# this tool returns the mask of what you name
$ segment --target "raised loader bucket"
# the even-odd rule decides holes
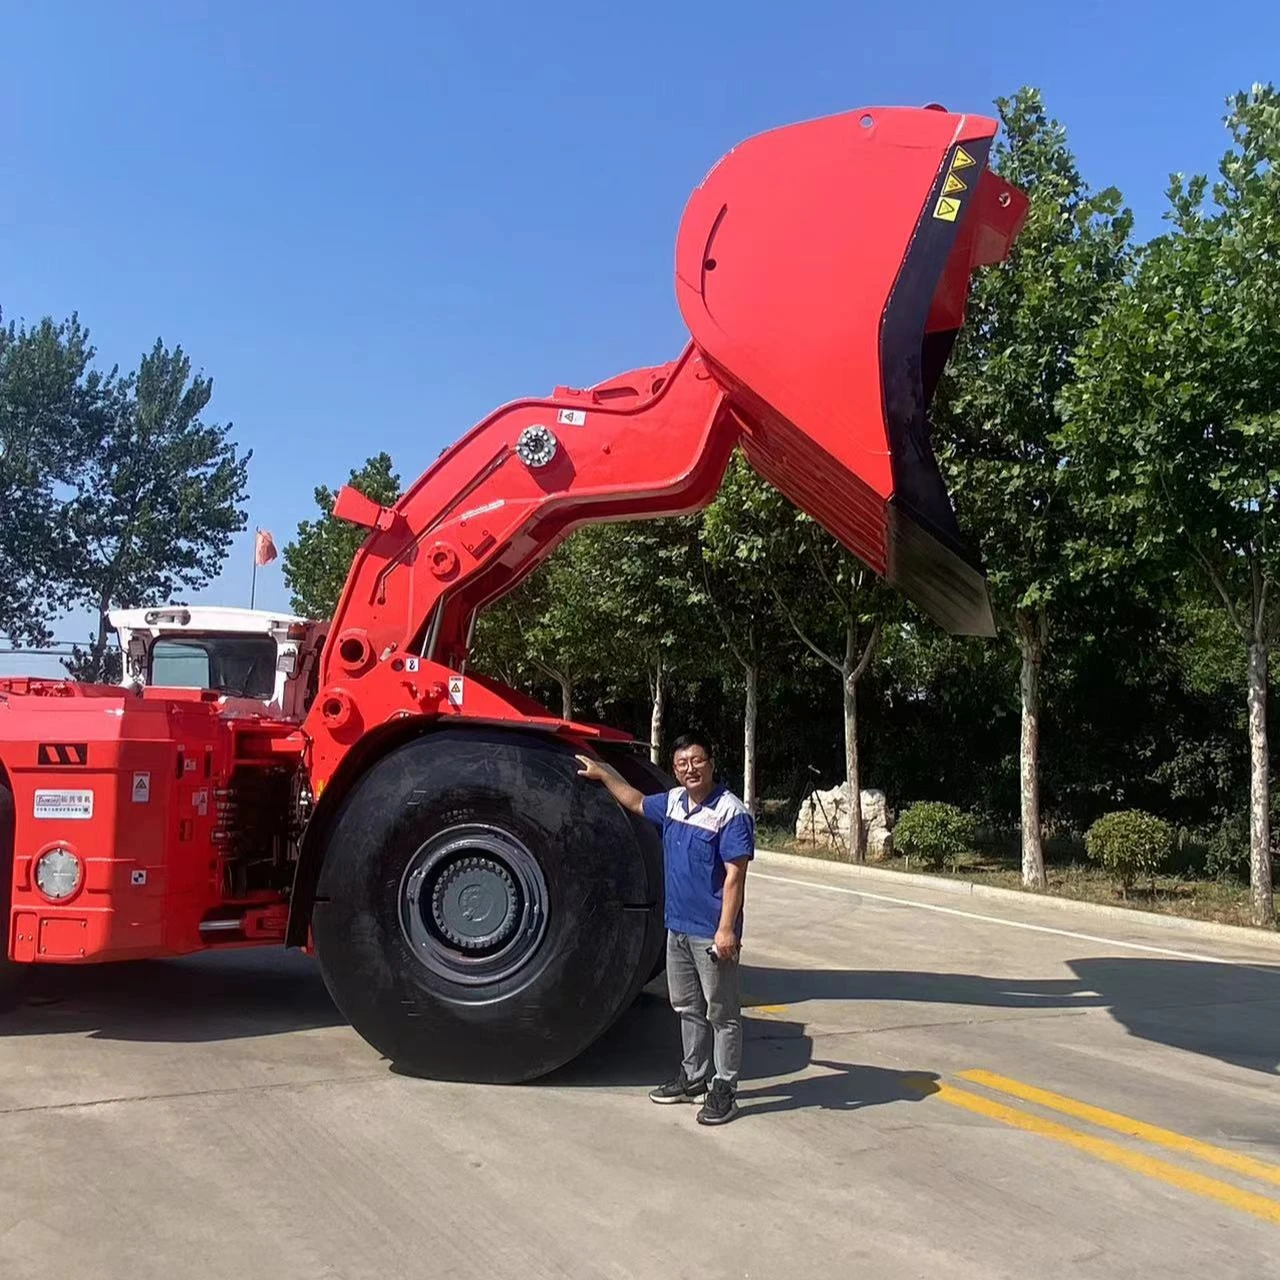
[[[991,635],[994,626],[980,558],[963,540],[931,446],[927,410],[964,313],[970,271],[1005,258],[1026,214],[1027,198],[985,168],[997,122],[935,109],[870,108],[784,128],[755,137],[727,155],[694,192],[681,222],[675,271],[679,306],[696,344],[730,395],[742,423],[744,452],[758,472],[952,633]]]

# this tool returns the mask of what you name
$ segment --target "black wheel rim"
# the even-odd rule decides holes
[[[548,898],[545,880],[534,856],[518,839],[500,828],[477,824],[450,827],[434,835],[412,855],[400,881],[399,914],[403,935],[418,960],[433,973],[459,984],[479,986],[509,978],[531,962],[545,933],[548,916]]]

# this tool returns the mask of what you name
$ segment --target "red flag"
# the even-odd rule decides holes
[[[262,566],[277,558],[278,554],[276,546],[270,532],[259,528],[256,532],[254,557],[256,565]]]

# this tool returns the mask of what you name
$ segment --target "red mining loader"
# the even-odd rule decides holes
[[[11,989],[27,964],[81,964],[269,944],[313,949],[335,1002],[357,1031],[403,1071],[487,1082],[531,1079],[574,1058],[617,1018],[661,964],[661,849],[657,835],[576,773],[575,752],[598,753],[644,790],[670,785],[620,732],[559,719],[524,695],[467,667],[478,613],[515,586],[579,525],[693,512],[712,500],[735,446],[768,481],[951,632],[991,634],[992,619],[981,565],[962,539],[931,449],[927,409],[963,316],[971,271],[1004,259],[1026,213],[1026,198],[986,168],[996,122],[932,108],[870,108],[770,131],[729,152],[690,197],[676,244],[676,295],[691,341],[673,362],[501,407],[442,454],[391,508],[344,487],[334,513],[368,530],[328,624],[237,610],[143,609],[116,615],[127,670],[120,687],[28,678],[0,680],[0,985]]]

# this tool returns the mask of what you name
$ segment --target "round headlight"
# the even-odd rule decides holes
[[[34,870],[34,879],[39,890],[48,898],[54,901],[61,901],[71,897],[79,889],[83,876],[83,865],[79,857],[68,849],[56,848],[44,853],[37,859]]]

